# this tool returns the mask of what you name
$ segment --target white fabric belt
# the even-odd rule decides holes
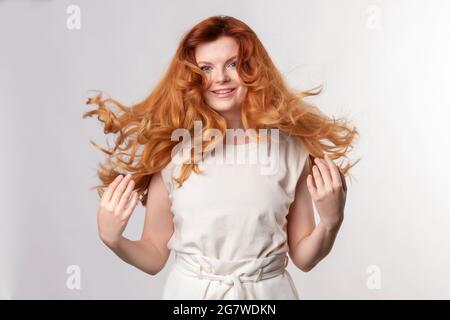
[[[246,293],[245,289],[242,285],[243,282],[256,282],[274,277],[284,273],[289,260],[286,254],[273,255],[268,257],[255,259],[229,261],[225,260],[221,260],[200,255],[182,253],[175,251],[175,266],[182,272],[187,275],[201,279],[209,279],[210,281],[202,294],[202,299],[223,299],[226,293],[232,288],[234,288],[234,298],[238,300],[246,299]],[[220,285],[212,289],[210,287],[211,281],[219,281]]]

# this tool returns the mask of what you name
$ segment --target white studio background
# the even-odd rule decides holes
[[[97,164],[105,158],[89,143],[90,139],[106,147],[107,142],[97,118],[81,119],[82,114],[91,108],[84,104],[90,90],[100,89],[128,105],[144,98],[166,69],[184,32],[201,20],[216,14],[231,15],[247,23],[258,35],[276,64],[293,86],[303,90],[324,82],[324,92],[313,100],[326,114],[348,117],[361,133],[352,157],[363,159],[353,170],[348,192],[345,220],[332,252],[309,273],[303,273],[290,263],[289,268],[302,299],[450,299],[450,253],[448,179],[450,97],[444,91],[450,85],[449,1],[368,0],[324,1],[174,1],[0,0],[0,94],[2,151],[1,158],[0,289],[0,299],[159,299],[173,255],[161,273],[153,277],[123,262],[101,242],[97,235],[96,212],[99,199],[91,187],[99,182],[95,174]],[[136,240],[141,233],[145,209],[139,204],[124,235]],[[71,287],[69,278],[78,274],[81,287]],[[67,22],[77,11],[79,15],[79,26]]]

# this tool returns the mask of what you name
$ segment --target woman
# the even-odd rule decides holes
[[[288,256],[301,271],[309,271],[330,252],[343,219],[346,194],[345,175],[354,164],[341,169],[332,161],[346,155],[357,132],[355,128],[350,128],[343,119],[330,119],[314,106],[305,102],[303,98],[320,92],[295,92],[287,86],[255,33],[243,22],[229,16],[215,16],[202,21],[185,34],[165,76],[145,100],[128,108],[113,99],[102,99],[100,94],[88,100],[87,104],[96,104],[98,108],[86,113],[84,117],[95,115],[105,124],[105,133],[118,133],[113,150],[100,149],[111,156],[107,165],[101,164],[98,173],[103,184],[96,186],[101,197],[98,213],[98,226],[100,239],[123,260],[149,274],[156,275],[165,265],[172,249],[175,253],[175,261],[168,276],[162,295],[162,299],[299,299],[298,292],[286,268]],[[270,148],[279,159],[272,174],[261,174],[261,164],[247,163],[240,165],[207,160],[218,160],[222,154],[218,147],[221,142],[226,150],[255,153],[253,146],[262,147],[260,129],[271,130]],[[122,235],[140,195],[140,202],[146,207],[146,216],[141,239],[132,241]],[[248,133],[241,142],[224,138],[229,130],[244,130]],[[201,138],[177,144],[175,131],[181,131]],[[119,117],[107,107],[107,102],[117,106],[124,112]],[[320,222],[316,225],[313,214],[313,201],[320,216]],[[187,150],[181,162],[173,160]],[[202,128],[197,131],[195,124],[201,122]]]

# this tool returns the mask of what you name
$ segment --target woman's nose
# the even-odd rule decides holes
[[[220,70],[216,73],[214,81],[215,80],[217,82],[225,82],[230,80],[230,78],[226,71],[220,71]]]

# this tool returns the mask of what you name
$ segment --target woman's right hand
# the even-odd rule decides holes
[[[120,175],[110,184],[102,196],[98,210],[98,230],[101,240],[108,246],[113,246],[120,239],[133,212],[138,200],[137,192],[135,192],[131,195],[135,184],[129,173],[128,175],[124,177]],[[128,207],[125,205],[130,201]]]

